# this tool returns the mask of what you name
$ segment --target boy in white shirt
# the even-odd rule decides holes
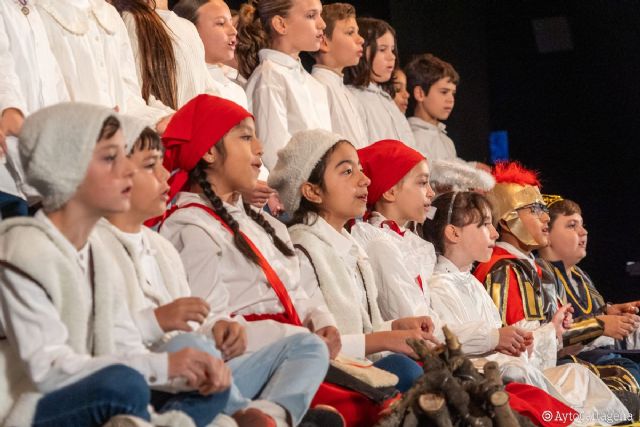
[[[357,65],[363,54],[363,46],[364,40],[358,32],[355,9],[352,5],[344,3],[336,3],[323,6],[322,17],[327,25],[319,51],[314,55],[316,63],[313,67],[312,76],[326,87],[331,117],[332,131],[345,137],[357,148],[365,147],[369,143],[366,129],[360,111],[358,101],[352,93],[346,88],[342,71],[346,67]]]
[[[208,424],[227,402],[230,373],[223,361],[203,352],[187,349],[173,353],[148,353],[125,305],[119,304],[123,276],[101,239],[93,232],[94,226],[102,216],[128,210],[133,168],[125,155],[120,122],[110,108],[78,103],[67,103],[45,108],[28,117],[21,133],[20,150],[28,183],[36,188],[43,197],[43,209],[33,218],[17,218],[4,221],[0,226],[0,256],[3,260],[0,272],[0,334],[7,339],[0,341],[0,363],[8,368],[0,381],[3,398],[0,405],[0,417],[10,425],[104,425],[111,417],[123,414],[149,419],[148,405],[150,400],[148,386],[167,386],[174,379],[183,379],[191,389],[200,393],[177,394],[161,402],[150,398],[156,410],[178,409],[188,414],[199,426]]]

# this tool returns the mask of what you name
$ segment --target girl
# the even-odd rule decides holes
[[[409,102],[410,96],[409,92],[407,90],[407,79],[406,75],[402,69],[398,68],[395,72],[393,77],[394,91],[395,93],[394,97],[394,101],[397,106],[403,114],[406,114]]]
[[[148,102],[152,95],[166,105],[176,110],[198,94],[205,93],[218,94],[206,67],[204,47],[193,24],[177,15],[168,9],[166,0],[111,0],[113,4],[121,15],[126,25],[137,66],[137,73],[144,99]]]
[[[253,118],[247,111],[231,101],[202,94],[189,102],[176,114],[163,138],[166,150],[164,163],[166,168],[174,172],[170,180],[170,197],[179,190],[175,204],[160,228],[160,232],[172,242],[180,254],[193,295],[203,299],[210,305],[212,314],[232,316],[239,322],[254,321],[246,325],[249,352],[291,335],[305,333],[303,340],[309,351],[323,355],[324,361],[304,370],[304,375],[290,374],[285,377],[289,392],[286,403],[278,402],[288,409],[293,425],[299,423],[327,370],[327,345],[334,356],[340,348],[339,337],[332,317],[324,305],[315,305],[309,300],[301,286],[298,260],[294,255],[286,228],[271,217],[264,216],[244,203],[238,192],[249,191],[255,186],[260,165],[261,145],[255,134]],[[302,324],[310,328],[326,341],[326,346]]]
[[[230,372],[221,360],[199,351],[187,349],[174,353],[150,354],[144,347],[126,306],[115,302],[120,290],[112,287],[125,280],[108,249],[94,233],[94,226],[102,216],[124,212],[130,207],[131,184],[134,168],[126,158],[120,123],[110,108],[78,103],[67,103],[45,108],[27,118],[21,136],[20,146],[27,180],[43,196],[43,208],[32,218],[3,221],[0,227],[2,262],[0,328],[7,339],[0,343],[0,361],[3,366],[1,417],[9,425],[73,425],[100,426],[116,415],[124,413],[149,420],[148,406],[150,397],[148,386],[166,386],[175,378],[200,393],[176,394],[162,401],[150,398],[156,410],[179,409],[190,415],[199,427],[208,424],[228,399]],[[33,258],[34,247],[42,258]]]
[[[377,141],[385,139],[393,139],[402,141],[411,147],[415,146],[414,137],[406,118],[395,104],[393,99],[395,94],[392,76],[395,70],[399,69],[395,31],[389,24],[384,21],[372,18],[359,18],[357,21],[360,34],[364,39],[364,53],[357,66],[345,68],[345,81],[358,100],[361,107],[361,115],[364,119],[369,141]]]
[[[278,150],[283,147],[296,131],[319,128],[330,130],[331,124],[326,89],[303,69],[299,56],[301,51],[315,52],[319,49],[326,25],[321,16],[322,8],[320,0],[262,0],[256,5],[251,1],[241,8],[238,29],[238,59],[241,73],[249,79],[246,89],[250,110],[255,114],[258,136],[264,145],[264,163],[269,170],[275,166]]]
[[[406,391],[421,373],[417,364],[405,356],[413,354],[405,339],[414,338],[435,341],[432,335],[433,325],[428,317],[404,318],[383,322],[377,300],[377,289],[374,275],[364,251],[343,227],[351,219],[363,215],[366,209],[367,191],[370,181],[361,170],[356,150],[351,143],[332,133],[320,130],[298,132],[279,154],[278,162],[269,179],[269,183],[280,192],[284,204],[293,217],[289,231],[301,261],[302,281],[308,294],[317,305],[327,303],[336,320],[344,341],[343,350],[348,355],[363,358],[369,356],[376,360],[376,366],[391,371],[399,377],[398,390]],[[381,358],[378,353],[385,351],[400,353]]]
[[[248,109],[248,100],[243,88],[228,77],[225,72],[224,63],[233,60],[235,56],[236,40],[237,31],[234,25],[230,9],[223,0],[181,0],[173,10],[177,15],[190,21],[194,24],[204,45],[205,53],[205,58],[209,72],[212,77],[219,96],[237,103],[244,108]]]
[[[583,366],[574,363],[555,367],[559,339],[570,322],[569,304],[560,308],[550,323],[531,331],[513,326],[503,327],[499,313],[491,298],[482,285],[470,272],[473,262],[484,262],[491,257],[498,234],[492,223],[491,207],[486,198],[478,193],[466,192],[450,192],[440,196],[432,202],[436,210],[434,218],[425,222],[424,233],[434,244],[439,255],[434,275],[428,282],[432,295],[432,306],[444,322],[454,325],[469,322],[483,322],[485,326],[474,339],[485,344],[484,349],[478,349],[475,363],[481,366],[489,359],[499,362],[503,376],[509,379],[533,384],[565,402],[581,413],[585,420],[595,420],[594,413],[598,411],[627,411],[601,380]]]

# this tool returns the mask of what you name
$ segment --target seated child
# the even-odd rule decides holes
[[[393,139],[402,141],[412,147],[416,146],[413,134],[405,116],[397,107],[393,99],[395,95],[392,76],[394,71],[399,68],[395,31],[387,22],[372,18],[359,18],[357,22],[360,34],[364,41],[364,53],[357,65],[345,69],[345,82],[349,85],[349,89],[359,102],[362,117],[367,131],[369,143],[385,139]]]
[[[345,85],[343,71],[345,67],[357,65],[363,54],[363,38],[359,35],[355,9],[352,5],[345,3],[335,3],[322,6],[322,17],[326,24],[324,35],[320,48],[314,55],[316,62],[312,70],[312,76],[326,87],[331,117],[332,131],[345,137],[354,143],[356,147],[364,147],[368,145],[369,141],[364,122],[360,114],[360,107],[358,101]]]
[[[302,290],[298,261],[295,257],[285,226],[244,203],[240,192],[253,190],[261,163],[262,146],[256,137],[252,115],[235,103],[218,97],[199,95],[177,112],[163,137],[165,147],[164,166],[174,172],[170,179],[170,198],[177,193],[174,207],[170,209],[159,230],[177,249],[183,262],[192,295],[202,298],[209,304],[212,315],[226,315],[246,325],[248,350],[255,351],[289,336],[300,334],[307,351],[323,357],[324,361],[304,369],[304,375],[297,373],[286,376],[290,398],[295,404],[287,405],[294,425],[298,424],[327,370],[328,348],[334,356],[341,346],[333,318],[325,306],[313,304]]]
[[[352,144],[336,134],[321,130],[311,130],[297,133],[279,154],[278,161],[269,178],[269,184],[279,191],[287,210],[293,217],[289,231],[301,263],[301,281],[307,294],[315,304],[324,306],[325,302],[335,318],[343,340],[343,353],[360,358],[370,357],[378,367],[393,372],[401,379],[396,388],[405,392],[422,372],[417,364],[404,355],[414,355],[405,339],[412,338],[434,341],[432,320],[425,316],[383,320],[378,304],[378,289],[374,274],[365,252],[343,227],[350,219],[363,215],[366,208],[368,179],[361,170],[357,153]],[[397,353],[384,357],[379,353],[387,351]]]
[[[108,249],[94,231],[94,226],[102,216],[127,211],[129,205],[134,168],[126,157],[120,122],[110,108],[78,103],[65,103],[45,108],[27,117],[21,134],[20,149],[28,183],[36,188],[43,197],[43,208],[33,217],[2,221],[0,225],[1,246],[0,331],[5,338],[0,344],[0,357],[3,367],[1,417],[10,425],[73,425],[100,426],[116,415],[130,415],[149,420],[150,415],[147,409],[150,399],[148,384],[154,387],[168,385],[174,379],[186,380],[187,388],[198,392],[179,393],[161,401],[151,396],[151,404],[160,412],[175,408],[187,413],[198,426],[206,426],[227,403],[230,371],[221,360],[198,350],[186,349],[173,353],[148,353],[125,305],[118,303],[124,277]]]
[[[202,299],[191,295],[179,254],[166,239],[142,225],[146,219],[161,215],[165,212],[168,189],[167,179],[169,175],[162,165],[162,146],[159,136],[136,119],[127,117],[124,122],[125,128],[130,127],[135,137],[129,156],[138,171],[134,177],[131,192],[131,207],[128,212],[110,215],[98,225],[98,233],[116,257],[127,278],[126,283],[128,302],[134,319],[148,346],[155,351],[169,350],[174,351],[184,347],[198,348],[226,361],[233,373],[230,398],[223,412],[234,417],[240,426],[247,426],[270,425],[275,420],[277,425],[287,425],[287,413],[297,417],[309,407],[300,407],[297,399],[291,397],[291,383],[286,379],[295,377],[295,372],[313,370],[315,365],[326,366],[326,356],[305,343],[305,334],[297,334],[278,341],[251,354],[245,354],[246,334],[242,325],[230,318],[221,316],[209,316],[209,305]],[[313,383],[305,391],[314,394]]]

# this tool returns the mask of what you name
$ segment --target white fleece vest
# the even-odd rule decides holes
[[[87,348],[87,343],[89,319],[82,314],[89,312],[87,305],[92,303],[79,297],[78,286],[85,286],[85,278],[75,261],[76,254],[72,253],[61,237],[55,234],[43,223],[33,218],[14,218],[0,222],[0,259],[28,274],[46,293],[58,312],[68,331],[68,343],[77,353],[88,354],[91,350]],[[3,337],[0,342],[0,421],[9,426],[30,426],[38,400],[43,396],[38,393],[24,369],[15,348]],[[93,340],[95,355],[114,353],[115,346],[112,335],[113,325],[113,272],[119,268],[112,260],[98,236],[92,234],[89,238],[93,261],[94,281],[94,298],[100,303],[95,305]],[[9,268],[3,264],[0,268]]]
[[[368,262],[359,260],[357,263],[364,283],[368,307],[360,304],[352,286],[353,274],[322,235],[312,228],[302,223],[291,227],[289,231],[293,244],[302,246],[310,256],[312,264],[318,277],[320,288],[329,309],[337,322],[337,326],[341,334],[356,334],[369,333],[379,330],[383,322],[377,303],[377,289],[372,269]],[[359,310],[355,309],[356,304]]]

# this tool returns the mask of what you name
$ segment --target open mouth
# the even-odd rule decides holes
[[[124,195],[129,195],[131,193],[132,187],[130,184],[129,186],[125,187],[125,189],[120,193]]]
[[[364,201],[366,203],[368,195],[366,192],[365,194],[357,196],[357,199]]]

